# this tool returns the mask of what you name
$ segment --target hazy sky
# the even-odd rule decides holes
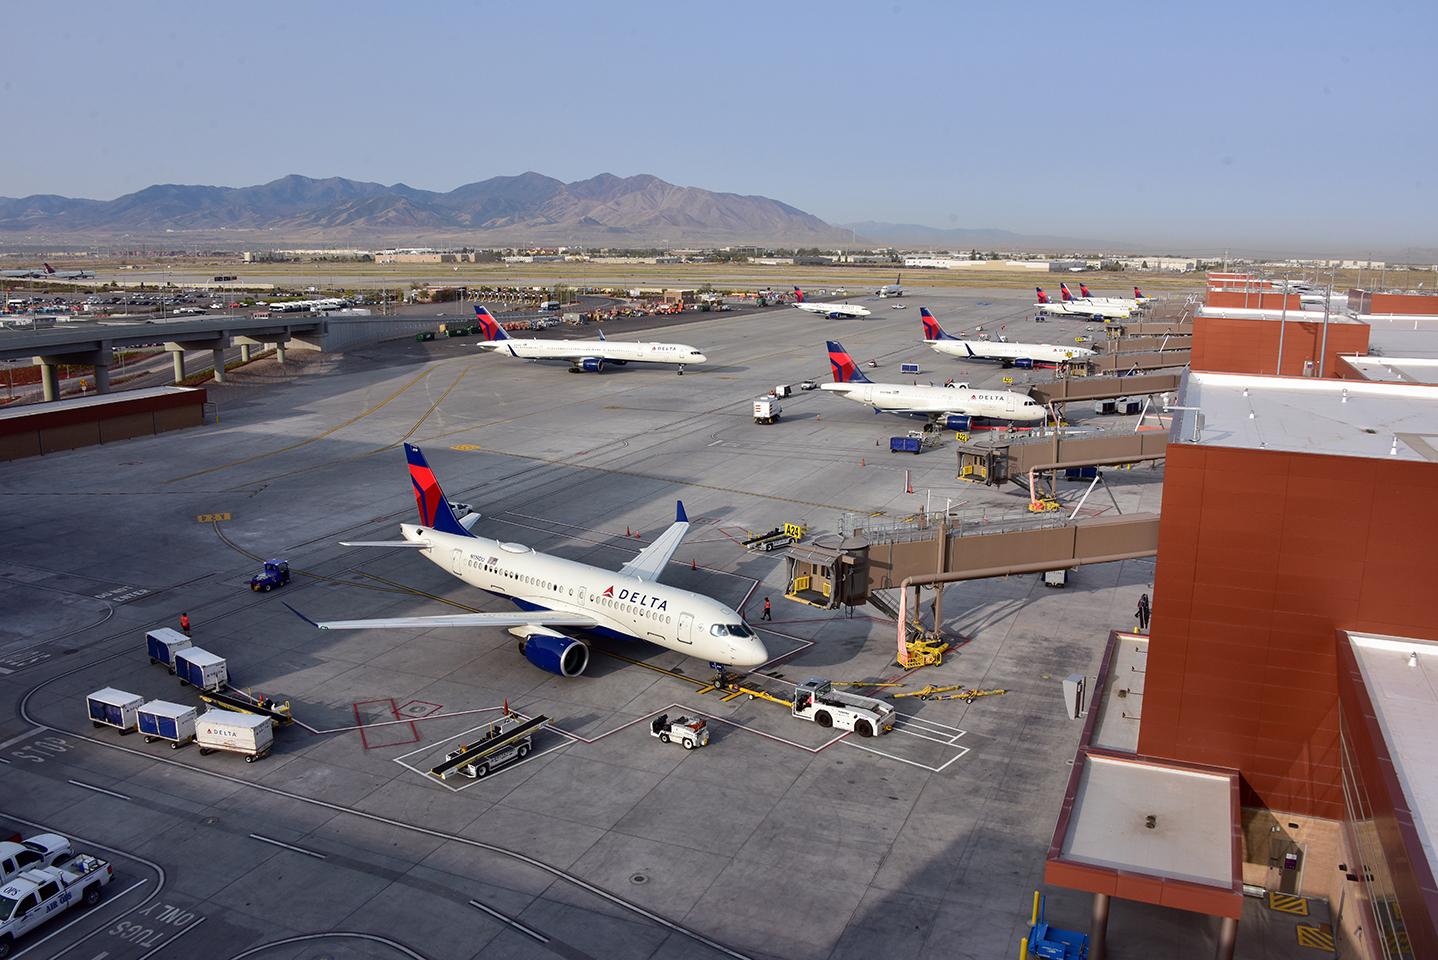
[[[601,172],[650,173],[680,184],[775,197],[834,222],[870,219],[1182,244],[1336,244],[1360,251],[1438,245],[1438,86],[1431,64],[1437,2],[1081,3],[682,3],[332,3],[75,3],[8,16],[0,56],[0,196],[46,193],[108,198],[157,182],[251,185],[291,173],[335,175],[442,190],[494,175],[534,170],[571,181]]]

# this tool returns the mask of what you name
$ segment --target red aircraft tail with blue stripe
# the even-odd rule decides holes
[[[475,311],[477,323],[483,339],[487,341],[502,341],[510,338],[490,311],[485,306],[476,306]]]
[[[794,286],[793,289],[795,297],[795,303],[801,303],[805,302],[805,294],[798,286]]]
[[[945,332],[927,307],[921,307],[920,315],[926,341],[954,340],[959,339]]]
[[[838,341],[827,341],[827,348],[832,372],[836,383],[872,383],[859,368],[858,364]]]
[[[1044,292],[1042,288],[1037,286],[1035,287],[1038,305],[1049,304],[1051,301],[1048,295]]]
[[[459,523],[438,481],[419,447],[405,442],[404,447],[409,467],[409,472],[420,517],[420,525],[441,532],[470,537],[474,536]]]

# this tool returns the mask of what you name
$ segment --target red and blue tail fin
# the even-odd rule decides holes
[[[53,274],[57,271],[47,262],[42,264],[46,275]]]
[[[1085,283],[1080,282],[1080,295],[1084,298],[1090,298],[1092,296]]]
[[[861,371],[857,363],[838,341],[827,341],[827,348],[832,372],[836,383],[872,383]]]
[[[475,306],[476,321],[480,329],[482,339],[489,341],[501,341],[510,339],[505,331],[500,325],[497,320],[485,306]]]
[[[1061,282],[1061,296],[1063,301],[1066,302],[1070,301],[1074,299],[1072,294],[1066,284],[1066,282]]]
[[[419,447],[406,443],[404,447],[409,467],[409,472],[419,513],[421,525],[441,532],[463,536],[474,536],[463,527],[455,516],[436,477],[424,457]]]
[[[1133,287],[1135,298],[1144,299],[1145,296],[1137,285]]]
[[[805,302],[805,296],[802,290],[798,286],[794,286],[793,289],[795,296],[795,303],[801,303]]]
[[[1041,287],[1035,287],[1038,304],[1047,304],[1051,302],[1049,296],[1045,293]]]
[[[920,315],[923,326],[925,341],[953,340],[957,338],[947,334],[927,307],[921,307]]]

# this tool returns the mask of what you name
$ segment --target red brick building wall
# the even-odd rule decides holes
[[[1343,817],[1338,736],[1335,628],[1438,639],[1432,600],[1438,573],[1438,470],[1435,464],[1174,444],[1168,450],[1154,595],[1154,608],[1139,748],[1142,754],[1237,768],[1243,774],[1244,804],[1335,819]]]
[[[1191,362],[1192,369],[1199,371],[1263,374],[1303,375],[1305,361],[1316,361],[1323,344],[1323,324],[1319,322],[1287,320],[1245,319],[1199,315],[1195,318]],[[1324,377],[1338,376],[1337,357],[1342,354],[1367,354],[1370,329],[1365,323],[1329,322],[1324,367]],[[1276,371],[1280,330],[1283,337],[1282,371]]]
[[[1304,309],[1299,294],[1284,294],[1277,291],[1208,289],[1204,303],[1211,307],[1282,310],[1286,308],[1290,311],[1300,311]]]

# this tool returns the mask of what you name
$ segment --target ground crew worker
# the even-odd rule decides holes
[[[1144,592],[1138,602],[1136,613],[1140,632],[1147,632],[1151,616],[1151,607],[1148,594]]]
[[[772,621],[770,599],[765,596],[763,611],[761,618],[764,621]]]
[[[189,636],[191,632],[191,622],[187,612],[182,612],[179,619],[180,630],[187,636]]]

